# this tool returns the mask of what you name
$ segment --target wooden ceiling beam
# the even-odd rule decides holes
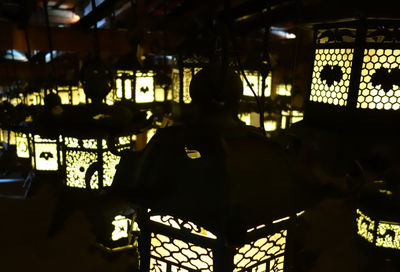
[[[83,30],[76,28],[61,28],[53,27],[51,30],[52,44],[53,50],[75,52],[92,52],[94,49],[94,44],[95,34],[93,29]],[[132,48],[130,40],[134,32],[125,30],[108,30],[98,29],[99,45],[101,51],[107,53],[125,54],[130,52]],[[0,23],[0,46],[0,50],[15,49],[21,51],[28,51],[28,47],[24,30],[17,27],[17,25],[9,23]],[[27,36],[29,40],[29,45],[31,50],[49,51],[49,42],[46,28],[38,26],[29,26],[27,29]]]

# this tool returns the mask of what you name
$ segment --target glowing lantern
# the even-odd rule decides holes
[[[395,79],[400,72],[400,51],[399,38],[395,35],[399,30],[399,22],[383,21],[348,22],[329,25],[317,26],[315,34],[315,56],[311,88],[307,110],[313,118],[327,121],[327,117],[337,118],[337,116],[329,115],[329,111],[336,110],[344,114],[356,112],[352,116],[358,117],[362,120],[366,120],[362,115],[374,112],[379,115],[385,112],[393,112],[400,109],[400,88]]]
[[[60,144],[62,138],[56,139],[43,138],[39,135],[31,136],[31,142],[33,155],[32,156],[32,164],[35,170],[42,171],[55,171],[59,170],[61,164],[62,166]]]
[[[238,117],[239,117],[239,119],[245,123],[250,126],[260,127],[259,114],[260,113],[252,112],[250,113],[240,113]],[[270,118],[267,117],[265,121],[264,122],[264,127],[266,131],[267,132],[271,132],[276,131],[278,127],[278,123],[276,119]]]
[[[154,76],[154,71],[140,71],[118,70],[117,73],[117,77],[115,81],[115,90],[108,95],[106,99],[107,104],[112,104],[116,101],[125,100],[131,100],[137,103],[151,103],[155,101],[165,101],[165,96],[164,89],[160,88],[155,85]]]
[[[243,94],[244,98],[249,97],[254,97],[254,95],[251,90],[252,88],[255,93],[259,98],[262,94],[262,75],[258,71],[250,70],[245,70],[245,75],[251,86],[251,89],[250,87],[247,83],[242,75],[241,74],[241,78],[243,83]],[[265,87],[264,96],[267,97],[271,95],[271,74],[269,74],[265,81]]]
[[[112,150],[113,147],[109,146],[107,140],[104,138],[84,138],[64,137],[63,146],[63,151],[66,173],[66,185],[70,187],[80,188],[101,189],[101,188],[111,186],[116,169],[115,168],[120,160],[120,156],[116,155],[119,151],[132,148],[136,136],[121,136],[114,144],[115,150]]]
[[[112,221],[108,231],[106,233],[106,237],[97,236],[98,244],[101,248],[109,252],[115,252],[130,249],[137,247],[137,238],[140,230],[139,229],[137,222],[135,222],[136,214],[134,209],[130,208],[125,209],[120,211],[116,215],[112,216]]]
[[[291,96],[292,85],[291,84],[279,83],[276,88],[276,94],[282,96]]]
[[[74,105],[85,104],[86,102],[86,96],[82,87],[70,85],[66,86],[58,86],[57,89],[57,94],[59,95],[61,99],[61,103],[65,105]]]
[[[185,221],[172,216],[155,214],[149,211],[149,216],[146,220],[146,229],[142,229],[139,239],[139,250],[141,261],[140,271],[154,271],[161,272],[184,271],[205,271],[209,272],[218,271],[225,265],[227,260],[232,263],[228,264],[234,272],[245,271],[269,271],[280,272],[284,271],[284,267],[286,247],[286,241],[288,233],[288,226],[292,223],[291,216],[277,220],[268,225],[261,225],[248,230],[245,243],[238,247],[232,248],[232,246],[226,247],[226,244],[216,235],[190,221]],[[147,247],[143,245],[147,240]],[[224,260],[221,256],[227,256]],[[299,217],[303,212],[297,214]]]
[[[290,127],[290,125],[291,125],[302,120],[303,120],[303,112],[295,110],[283,110],[281,113],[281,129],[286,129]]]
[[[370,243],[378,247],[388,248],[393,249],[400,250],[400,222],[395,222],[380,220],[370,217],[363,211],[357,208],[357,220],[356,218],[357,226],[357,234]]]
[[[25,104],[29,106],[36,105],[40,105],[42,100],[40,93],[28,93],[25,98]]]
[[[30,158],[31,151],[30,150],[29,139],[29,135],[25,133],[20,132],[16,132],[15,142],[16,144],[16,149],[17,157],[22,158]]]
[[[189,89],[190,83],[193,76],[195,74],[203,68],[197,67],[183,67],[182,70],[182,74],[183,78],[182,79],[183,85],[181,90],[180,77],[180,73],[179,69],[173,69],[172,72],[172,100],[177,103],[183,103],[187,104],[191,102],[191,99]]]

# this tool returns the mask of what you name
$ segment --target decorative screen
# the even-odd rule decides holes
[[[286,243],[287,231],[282,229],[281,231],[272,235],[268,235],[267,237],[256,240],[244,245],[243,247],[239,248],[234,258],[234,272],[247,271],[264,271],[283,272],[284,260],[284,255]]]
[[[392,110],[398,110],[400,107],[400,70],[399,66],[400,60],[400,49],[365,49],[360,82],[358,95],[357,108],[367,109]]]
[[[97,161],[97,153],[93,152],[74,150],[66,150],[66,172],[67,176],[66,185],[70,187],[86,188],[85,179],[86,172],[90,165]],[[91,185],[91,189],[98,189],[98,178],[96,174],[92,176]]]
[[[354,50],[349,48],[345,49],[317,49],[315,52],[315,58],[311,89],[310,101],[330,104],[342,106],[346,106],[348,97],[350,78],[352,66],[353,54]]]
[[[359,210],[357,210],[357,216],[358,214],[357,221],[358,234],[364,238],[368,241],[372,243],[373,242],[374,234],[375,221],[370,218],[364,214]]]

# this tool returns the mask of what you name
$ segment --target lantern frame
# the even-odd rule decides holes
[[[247,231],[244,243],[239,246],[227,245],[223,238],[224,234],[215,235],[195,223],[162,213],[149,210],[138,215],[138,222],[141,229],[139,238],[140,272],[156,271],[160,272],[185,271],[193,272],[198,271],[216,272],[229,271],[239,272],[248,271],[259,271],[251,269],[263,269],[269,272],[283,272],[285,267],[288,267],[291,260],[291,241],[288,237],[302,212],[295,215],[252,228]]]

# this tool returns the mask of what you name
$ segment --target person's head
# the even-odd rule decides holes
[[[211,63],[194,75],[190,84],[190,95],[192,99],[192,103],[198,106],[201,111],[205,113],[224,112],[226,113],[237,114],[238,106],[243,90],[243,85],[239,76],[231,67],[222,65],[217,63]]]

